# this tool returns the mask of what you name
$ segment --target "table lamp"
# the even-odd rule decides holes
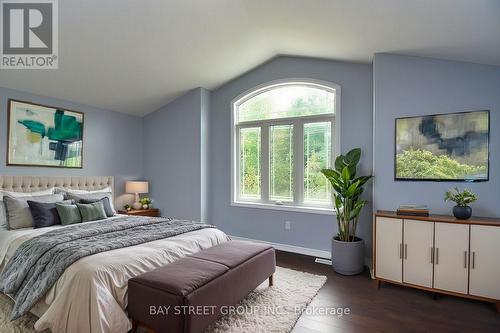
[[[142,207],[141,203],[139,202],[140,198],[139,199],[139,194],[143,194],[148,193],[149,189],[149,183],[146,181],[127,181],[126,184],[126,192],[135,194],[135,201],[132,206],[135,210],[141,209]]]

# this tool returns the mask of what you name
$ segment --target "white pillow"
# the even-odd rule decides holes
[[[31,192],[20,192],[8,191],[0,190],[0,198],[3,198],[4,195],[8,195],[12,197],[23,197],[38,196],[49,195],[54,194],[54,188],[49,188],[49,189],[41,191]]]
[[[6,191],[0,190],[0,229],[6,229],[8,228],[6,212],[5,207],[5,205],[3,201],[3,197],[4,195],[8,195],[15,198],[24,197],[41,196],[54,194],[54,188],[49,188],[49,189],[41,191],[33,192],[20,192]]]
[[[56,188],[56,193],[65,192],[73,194],[84,194],[101,193],[105,193],[112,192],[112,191],[111,187],[107,187],[103,189],[97,190],[88,191],[86,190],[78,190],[66,188],[58,188],[60,187]]]

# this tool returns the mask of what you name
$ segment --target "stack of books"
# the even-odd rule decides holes
[[[397,210],[397,214],[399,215],[420,216],[429,216],[429,210],[427,206],[423,205],[400,205],[398,209]]]

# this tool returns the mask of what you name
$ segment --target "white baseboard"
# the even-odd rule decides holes
[[[255,242],[260,243],[268,244],[274,247],[275,249],[287,252],[296,253],[310,256],[323,259],[331,260],[331,252],[327,251],[320,250],[291,245],[271,242],[235,236],[228,235],[232,238],[230,239],[239,240],[243,240]],[[365,258],[365,265],[370,268],[370,271],[372,271],[371,266],[372,268],[372,262],[371,258]]]
[[[326,251],[296,246],[285,244],[276,243],[265,241],[235,236],[229,236],[235,240],[243,240],[261,243],[268,244],[272,246],[278,250],[306,255],[319,258],[330,259],[332,254],[328,251]]]

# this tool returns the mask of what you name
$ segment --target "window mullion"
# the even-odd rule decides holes
[[[266,203],[269,202],[269,185],[270,181],[269,176],[270,175],[269,170],[270,143],[269,136],[269,125],[263,124],[261,127],[261,158],[260,163],[261,175],[260,179],[261,185],[261,200]]]
[[[293,124],[294,132],[293,130],[294,142],[293,148],[294,154],[294,205],[298,206],[303,203],[303,182],[304,176],[303,163],[304,159],[303,132],[303,128],[304,122],[300,120],[295,120]]]

